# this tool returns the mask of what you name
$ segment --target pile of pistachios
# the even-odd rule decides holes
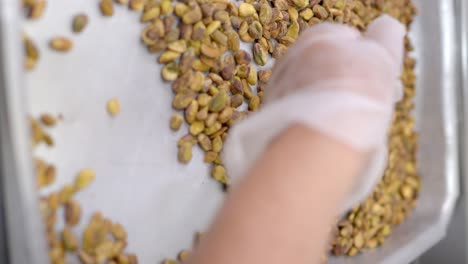
[[[100,0],[97,6],[104,16],[111,17],[114,13],[114,4],[126,5],[133,11],[141,12],[141,20],[146,26],[141,35],[141,40],[147,47],[149,52],[157,54],[157,62],[163,65],[161,72],[162,79],[170,83],[174,94],[172,105],[175,111],[169,121],[170,128],[175,131],[187,128],[187,134],[177,142],[179,162],[185,164],[192,160],[192,149],[198,145],[205,153],[204,162],[212,164],[212,177],[227,188],[230,179],[220,156],[231,126],[251,113],[259,109],[271,74],[271,62],[282,57],[290,46],[296,41],[301,32],[310,26],[326,21],[347,24],[362,30],[379,15],[386,13],[396,18],[409,27],[417,10],[410,0],[247,0],[237,3],[221,0]],[[413,50],[410,41],[407,37],[405,43],[406,52],[401,80],[404,87],[404,98],[397,104],[389,140],[389,156],[388,165],[382,179],[371,196],[342,219],[333,230],[333,238],[330,248],[331,254],[353,256],[367,249],[373,249],[384,243],[394,226],[400,224],[415,206],[420,188],[416,159],[417,135],[414,130],[413,99],[415,92],[415,60],[408,54]],[[126,233],[122,227],[104,218],[97,212],[84,232],[81,248],[71,229],[78,221],[81,210],[72,195],[86,186],[79,177],[92,181],[92,172],[84,170],[73,185],[67,185],[60,191],[42,199],[41,206],[47,225],[53,263],[60,263],[66,250],[77,252],[83,264],[107,261],[111,263],[138,263],[135,255],[122,253],[126,243]],[[42,116],[40,121],[31,120],[34,144],[44,143],[52,147],[54,141],[42,126],[55,126],[55,120],[49,116]],[[53,182],[56,176],[55,167],[38,159],[36,166],[38,174],[38,186],[43,187]],[[25,35],[26,69],[33,69],[40,57],[36,45]],[[29,17],[38,18],[44,10],[45,0],[22,0]],[[58,239],[54,229],[56,208],[61,205],[65,208],[67,225]],[[68,39],[57,37],[51,40],[50,45],[54,50],[65,52],[72,48],[72,43]],[[72,21],[72,30],[76,33],[81,33],[88,23],[88,17],[84,14],[77,14]],[[120,112],[120,105],[115,98],[108,102],[107,108],[110,115],[114,116]],[[165,259],[164,264],[183,263],[191,251],[183,250],[177,260]]]

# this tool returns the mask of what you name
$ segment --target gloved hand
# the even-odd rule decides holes
[[[301,123],[359,151],[369,153],[371,157],[367,167],[360,176],[339,213],[343,213],[354,205],[367,197],[384,172],[387,158],[387,139],[395,102],[399,100],[402,94],[402,88],[399,78],[401,71],[403,52],[403,39],[407,29],[396,20],[386,15],[375,20],[363,34],[349,26],[326,23],[314,26],[305,31],[298,40],[276,64],[268,85],[265,90],[265,100],[261,110],[251,115],[232,129],[224,151],[224,159],[230,178],[234,183],[246,173],[268,146],[271,141],[293,123]],[[311,175],[311,177],[319,177],[322,175]]]

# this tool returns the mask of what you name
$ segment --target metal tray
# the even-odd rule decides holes
[[[36,41],[41,51],[41,59],[34,72],[23,74],[21,68],[20,20],[17,0],[0,0],[0,103],[0,145],[2,152],[1,170],[6,200],[7,224],[10,246],[10,263],[45,263],[46,257],[34,191],[34,183],[28,146],[25,112],[37,115],[42,112],[61,113],[65,118],[51,132],[56,142],[55,148],[39,147],[35,154],[55,164],[58,169],[58,181],[45,192],[56,190],[66,183],[71,182],[79,170],[88,167],[96,170],[97,178],[90,188],[77,196],[84,209],[83,222],[76,228],[81,229],[94,211],[101,211],[103,215],[123,224],[129,233],[129,251],[138,253],[141,263],[154,263],[166,257],[174,257],[180,249],[191,248],[193,233],[206,229],[223,198],[223,193],[217,184],[209,178],[208,167],[202,163],[202,153],[196,149],[192,163],[182,167],[176,160],[176,141],[184,132],[173,133],[167,128],[171,110],[171,89],[159,78],[160,67],[155,61],[156,57],[147,53],[140,43],[139,36],[143,26],[138,23],[139,16],[119,6],[112,18],[101,17],[95,1],[50,1],[45,17],[35,22],[23,22],[24,30]],[[417,121],[420,132],[420,167],[424,180],[418,207],[408,220],[396,229],[383,247],[352,258],[332,258],[329,263],[409,263],[443,237],[458,194],[458,112],[457,101],[460,91],[458,84],[459,69],[453,0],[416,0],[420,15],[413,26],[411,35],[416,47],[416,56],[418,60]],[[48,40],[55,35],[70,36],[74,42],[74,50],[68,54],[60,54],[49,51],[47,47]],[[70,30],[71,17],[78,12],[86,12],[90,17],[90,24],[83,34],[73,35]],[[115,118],[109,118],[105,108],[106,100],[117,97],[122,105],[122,113]]]

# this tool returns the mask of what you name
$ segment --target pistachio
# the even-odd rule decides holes
[[[269,80],[272,72],[272,70],[270,69],[266,70],[260,70],[258,73],[258,80],[262,81],[260,82],[268,83]]]
[[[179,26],[180,30],[180,38],[183,40],[190,41],[193,34],[193,26],[190,24],[183,24]]]
[[[65,227],[61,235],[62,235],[62,239],[65,250],[70,251],[76,251],[78,248],[78,243],[79,245],[78,239],[77,237],[69,227]]]
[[[178,255],[178,259],[183,263],[187,262],[191,254],[191,252],[187,250],[185,250],[181,251]]]
[[[231,80],[233,78],[234,74],[234,66],[229,64],[229,65],[224,66],[221,72],[221,75],[224,80]]]
[[[251,58],[250,54],[243,50],[239,50],[235,55],[235,59],[237,63],[237,64],[241,65],[245,64],[249,64],[251,62]]]
[[[179,139],[177,146],[180,147],[185,143],[190,143],[191,145],[195,145],[197,142],[196,138],[194,138],[194,136],[190,134],[188,134]]]
[[[73,46],[73,43],[68,38],[62,37],[54,37],[50,42],[50,47],[56,51],[63,52],[67,52],[71,50]]]
[[[257,13],[256,12],[255,8],[252,4],[248,3],[241,3],[239,7],[239,16],[244,17],[248,17],[253,15]]]
[[[64,204],[68,202],[74,194],[75,192],[75,187],[72,185],[67,184],[59,191],[58,195],[58,199],[60,204]]]
[[[293,21],[290,25],[287,32],[286,36],[294,40],[296,40],[298,37],[299,33],[299,29],[300,29],[299,25],[297,21]],[[293,40],[292,42],[294,42]]]
[[[205,33],[206,35],[210,35],[221,27],[221,21],[216,20],[214,21],[213,21],[207,25]]]
[[[188,24],[193,24],[201,20],[202,18],[202,14],[200,9],[198,5],[191,6],[191,9],[187,13],[183,15],[182,19],[183,23]]]
[[[129,7],[133,10],[137,11],[141,11],[144,10],[144,5],[145,7],[146,0],[130,0],[129,5]]]
[[[107,109],[108,113],[112,116],[115,116],[119,114],[121,110],[121,106],[119,100],[115,98],[111,98],[107,103]]]
[[[160,13],[163,15],[167,15],[171,14],[174,10],[174,9],[170,0],[162,0],[160,3]]]
[[[276,45],[272,54],[272,57],[276,59],[280,59],[286,52],[288,48],[287,47],[287,46],[280,43]]]
[[[217,165],[213,167],[212,173],[212,177],[219,182],[226,185],[228,184],[228,182],[225,169],[224,167],[220,165]]]
[[[195,100],[193,100],[190,104],[185,110],[185,120],[190,124],[194,123],[196,119],[196,115],[198,112],[199,106],[197,101]]]
[[[221,56],[221,50],[213,45],[203,43],[201,46],[201,53],[206,56],[210,58],[217,58]]]
[[[263,34],[263,28],[260,22],[258,21],[253,21],[250,25],[248,29],[248,32],[252,38],[257,39],[261,38]]]
[[[212,151],[208,151],[208,153],[207,151],[204,157],[204,162],[206,163],[210,163],[214,162],[217,158],[218,157],[218,153]]]
[[[253,42],[255,39],[248,33],[249,27],[249,23],[248,25],[247,21],[243,21],[241,24],[239,29],[238,32],[240,39],[245,42]]]
[[[228,122],[232,116],[233,112],[233,109],[231,107],[227,107],[219,114],[218,119],[219,122],[224,123]]]
[[[232,81],[232,83],[230,89],[231,93],[235,95],[235,94],[239,94],[243,95],[244,91],[243,84],[242,85],[242,80],[238,77],[234,77]]]
[[[175,109],[178,110],[182,110],[189,106],[191,102],[195,99],[195,95],[196,96],[194,92],[190,90],[184,90],[174,96],[173,104],[172,104]]]
[[[212,97],[210,95],[203,93],[199,95],[197,99],[198,103],[200,107],[204,107],[207,106],[209,102],[210,102]]]
[[[254,111],[256,111],[258,108],[260,104],[260,98],[256,95],[254,95],[254,97],[253,95],[251,99],[250,97],[249,106],[249,110]]]
[[[209,110],[216,113],[222,111],[225,107],[227,103],[228,99],[228,97],[225,91],[221,91],[213,97],[210,101],[209,105]]]
[[[252,67],[250,65],[246,65],[245,64],[241,65],[238,65],[236,68],[236,76],[237,76],[242,79],[244,79],[248,77],[250,73]]]
[[[212,142],[212,149],[213,151],[218,153],[221,152],[221,151],[223,147],[223,142],[221,138],[219,137],[215,137]]]
[[[214,14],[214,19],[220,21],[225,24],[230,22],[230,17],[228,12],[224,10],[218,9]]]
[[[255,68],[256,67],[250,67],[250,69],[249,73],[247,77],[247,81],[250,85],[255,86],[257,83],[257,72]]]
[[[175,13],[179,18],[183,17],[186,13],[190,11],[190,8],[185,4],[180,2],[176,4],[174,9]]]
[[[244,100],[243,96],[241,95],[243,94],[234,94],[231,98],[231,107],[236,108],[242,105]]]
[[[177,40],[179,41],[175,41],[169,44],[168,45],[168,49],[178,53],[182,53],[186,51],[187,49],[187,45],[185,40]]]
[[[162,70],[162,78],[166,81],[172,81],[176,80],[179,74],[179,69],[177,64],[173,62],[172,62],[165,65]]]
[[[226,31],[227,39],[227,45],[228,49],[235,52],[239,50],[240,46],[240,40],[239,36],[235,31],[231,30],[227,32]]]
[[[92,264],[96,263],[96,261],[94,257],[90,254],[87,253],[83,250],[79,250],[78,252],[78,256],[81,262],[81,263],[86,264]]]
[[[260,7],[259,16],[259,21],[264,25],[265,25],[269,24],[272,20],[272,16],[273,14],[271,6],[267,3],[262,3]]]
[[[253,49],[253,54],[254,60],[258,65],[262,66],[266,65],[268,57],[268,53],[260,44],[256,43],[255,42]]]
[[[85,14],[77,14],[73,19],[72,26],[73,32],[78,33],[82,32],[87,25],[89,20],[87,15]]]
[[[206,127],[212,127],[216,122],[218,118],[218,113],[213,113],[209,114],[205,121]]]
[[[79,204],[74,200],[69,200],[69,201],[65,203],[65,212],[64,210],[65,216],[65,221],[68,226],[75,226],[79,223],[81,216],[81,208]]]
[[[39,58],[39,51],[36,46],[34,42],[29,38],[28,37],[24,37],[23,41],[26,55],[25,62],[25,66],[27,70],[32,70],[35,66]]]
[[[90,169],[82,169],[78,174],[75,180],[75,183],[74,183],[76,190],[81,190],[87,187],[91,183],[93,182],[96,176],[96,174],[94,170]]]
[[[202,61],[197,59],[198,60],[194,60],[192,66],[193,69],[199,71],[208,71],[210,68],[211,67],[204,63]]]
[[[41,122],[45,125],[51,127],[55,126],[57,121],[55,120],[57,119],[50,114],[42,114],[40,118]]]
[[[34,2],[30,9],[29,18],[33,19],[37,19],[41,17],[44,13],[45,9],[47,5],[47,1],[43,0],[38,0]]]
[[[329,14],[328,13],[328,12],[323,6],[319,5],[314,5],[312,11],[313,9],[314,16],[318,18],[318,19],[322,19],[322,20],[327,18]]]
[[[214,134],[219,131],[222,127],[222,124],[219,122],[217,121],[216,120],[212,126],[207,126],[204,131],[205,134],[209,136],[213,135]],[[208,119],[206,120],[209,120],[209,116]]]
[[[187,142],[183,143],[182,144],[179,148],[178,153],[178,160],[182,163],[186,164],[187,163],[191,160],[192,156],[192,144]]]
[[[314,14],[311,8],[307,8],[305,9],[300,12],[300,16],[305,20],[307,21],[311,19],[314,15]]]
[[[218,30],[216,30],[211,34],[211,38],[217,43],[222,46],[227,46],[228,42],[228,38],[225,34]]]
[[[175,131],[179,130],[182,124],[183,120],[183,119],[182,115],[178,114],[179,113],[175,113],[171,116],[170,121],[170,128]]]
[[[142,33],[141,36],[142,39],[145,44],[150,45],[156,44],[160,38],[164,37],[165,33],[165,30],[163,22],[159,19],[155,19],[152,24],[146,27]]]
[[[200,121],[205,121],[207,119],[208,115],[208,107],[205,107],[200,110],[199,111],[196,115],[196,119]]]
[[[112,16],[114,12],[114,10],[113,1],[111,0],[100,0],[99,6],[100,4],[101,13],[105,16]]]
[[[157,41],[155,40],[153,44],[149,44],[145,42],[145,43],[149,45],[148,47],[148,51],[152,53],[161,51],[165,49],[167,47],[167,43],[163,41]]]
[[[199,144],[202,149],[206,152],[211,150],[212,148],[212,143],[209,137],[206,135],[202,133],[201,133],[197,136],[198,142]]]
[[[194,40],[199,40],[206,34],[207,30],[207,29],[203,23],[204,22],[198,21],[200,22],[195,23],[194,27],[193,25],[192,38]]]
[[[114,223],[111,227],[110,231],[111,231],[112,236],[117,240],[122,241],[126,241],[127,237],[127,234],[125,230],[122,225],[118,223]]]
[[[168,50],[159,55],[158,62],[162,64],[166,64],[173,61],[179,57],[180,57],[181,53],[179,52]]]
[[[141,20],[141,22],[148,22],[160,16],[161,10],[159,6],[155,6],[151,8],[142,13]],[[162,9],[162,6],[161,7]]]

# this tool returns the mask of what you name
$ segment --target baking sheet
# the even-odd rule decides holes
[[[159,74],[161,66],[156,63],[156,55],[149,55],[138,39],[143,26],[139,22],[139,15],[118,5],[112,18],[101,17],[95,1],[66,1],[50,0],[45,16],[38,21],[25,23],[25,30],[37,43],[41,51],[41,60],[34,71],[26,75],[27,89],[31,112],[36,116],[43,112],[62,114],[64,118],[51,132],[56,142],[55,148],[39,147],[35,154],[57,165],[59,179],[48,191],[55,190],[72,181],[81,168],[93,168],[97,173],[96,182],[76,197],[83,204],[85,220],[95,211],[101,211],[103,215],[123,224],[129,233],[129,251],[137,253],[142,263],[156,263],[166,257],[173,257],[182,249],[191,247],[194,233],[206,229],[224,197],[219,185],[209,178],[208,166],[202,163],[202,152],[195,147],[193,161],[185,167],[176,161],[176,141],[185,132],[172,133],[168,127],[172,98],[170,86],[162,81]],[[442,238],[458,192],[457,171],[457,150],[456,75],[454,25],[450,15],[453,10],[453,1],[419,0],[418,4],[421,14],[414,26],[413,37],[417,48],[418,66],[418,124],[421,131],[421,169],[424,179],[419,206],[409,220],[395,230],[384,247],[351,259],[335,258],[331,263],[407,263]],[[74,42],[74,50],[67,54],[52,52],[47,47],[48,39],[58,35],[70,36]],[[72,15],[85,11],[91,20],[84,33],[77,35],[72,34],[70,28]],[[113,119],[106,112],[106,100],[116,97],[122,104],[122,113]],[[86,221],[77,228],[82,229]]]

